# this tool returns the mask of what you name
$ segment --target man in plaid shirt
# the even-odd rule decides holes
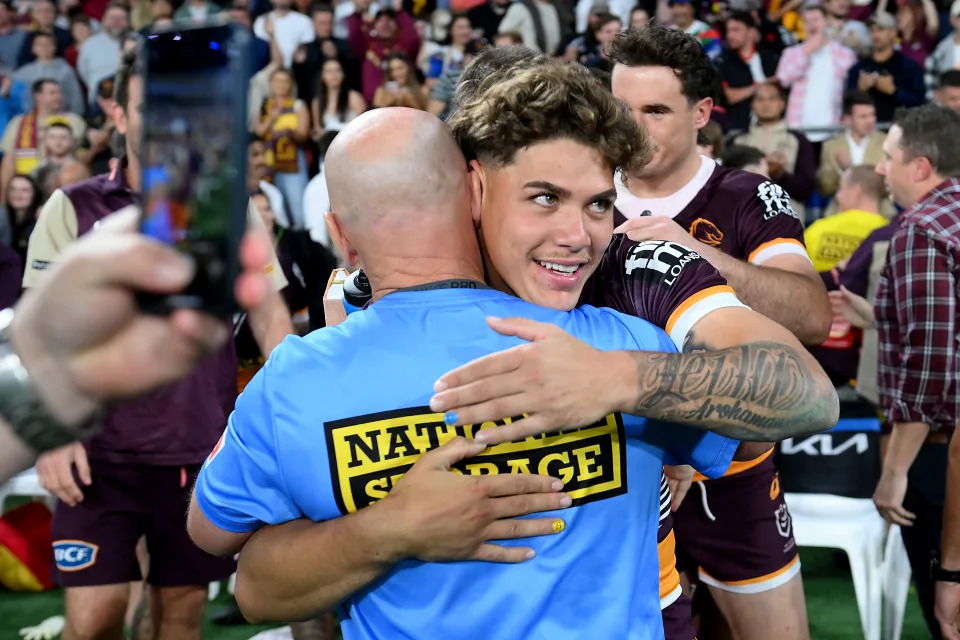
[[[883,158],[877,168],[896,203],[908,210],[891,241],[887,261],[881,276],[875,307],[879,344],[880,404],[892,429],[874,502],[886,520],[901,527],[922,609],[933,638],[943,637],[933,614],[934,584],[930,577],[930,554],[940,549],[949,438],[960,416],[960,397],[957,386],[960,363],[956,346],[957,302],[960,279],[960,144],[960,114],[941,106],[929,105],[898,112],[883,146]]]

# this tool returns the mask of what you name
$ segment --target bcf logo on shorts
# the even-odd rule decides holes
[[[95,564],[99,549],[98,545],[78,540],[58,540],[53,543],[54,557],[57,568],[61,571],[70,572],[82,570]]]

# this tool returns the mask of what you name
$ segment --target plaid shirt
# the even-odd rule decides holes
[[[879,343],[879,372],[880,404],[889,422],[924,422],[934,431],[952,430],[960,417],[960,396],[957,385],[960,374],[960,360],[957,349],[958,298],[960,282],[960,179],[952,178],[937,187],[905,214],[900,228],[891,240],[887,262],[881,275],[875,306]]]

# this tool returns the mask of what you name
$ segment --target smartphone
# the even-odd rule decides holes
[[[385,83],[385,89],[388,91],[396,91],[399,89],[399,85],[400,84],[395,81],[389,81]]]
[[[194,308],[225,317],[237,310],[233,290],[239,270],[239,244],[246,228],[247,189],[246,184],[247,95],[250,43],[248,30],[219,20],[190,28],[170,28],[147,35],[142,46],[144,94],[140,153],[142,169],[142,205],[141,232],[178,248],[196,262],[196,276],[184,292],[170,296],[145,296],[140,300],[144,309],[165,314],[177,308]]]

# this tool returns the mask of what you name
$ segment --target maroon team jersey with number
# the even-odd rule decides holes
[[[617,208],[627,219],[638,217],[649,211],[649,215],[671,217],[698,241],[718,248],[728,255],[759,265],[774,257],[787,254],[807,257],[803,239],[803,226],[791,205],[789,195],[779,186],[759,175],[717,165],[713,160],[703,158],[701,169],[691,182],[669,197],[663,198],[639,198],[631,193],[621,181],[617,179]]]

